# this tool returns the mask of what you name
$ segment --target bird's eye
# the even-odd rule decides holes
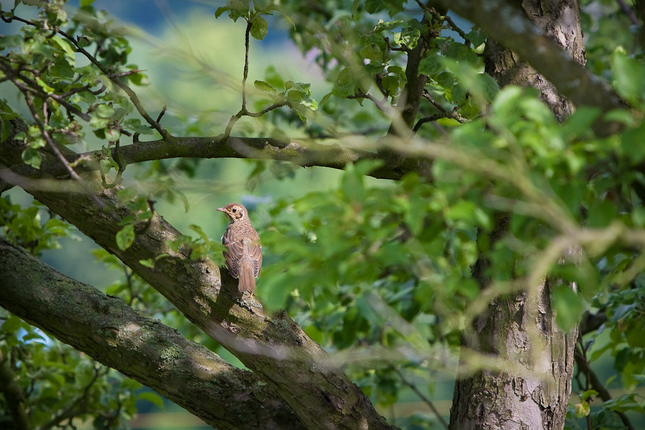
[[[235,208],[233,208],[232,211],[234,213],[238,210]]]

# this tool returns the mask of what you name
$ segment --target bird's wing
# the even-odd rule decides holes
[[[226,245],[228,250],[224,254],[227,266],[231,275],[235,278],[239,278],[239,262],[243,256],[244,248],[242,241],[230,242],[230,240]]]
[[[262,260],[262,248],[259,239],[253,241],[249,244],[247,248],[248,250],[248,254],[250,258],[253,262],[253,273],[254,277],[258,278],[261,270]]]

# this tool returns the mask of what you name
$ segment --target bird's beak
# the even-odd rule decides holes
[[[218,208],[215,210],[222,212],[226,212],[224,208]]]

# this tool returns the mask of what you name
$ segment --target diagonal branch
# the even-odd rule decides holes
[[[204,347],[185,338],[175,330],[154,319],[143,316],[128,306],[120,299],[103,294],[95,288],[59,274],[24,251],[0,238],[0,271],[3,281],[0,291],[0,306],[6,309],[75,348],[86,353],[105,364],[146,385],[183,407],[209,424],[222,429],[256,429],[260,428],[289,429],[303,428],[289,408],[274,391],[250,372],[232,366]],[[16,266],[25,269],[17,271]]]
[[[164,296],[191,321],[229,350],[249,368],[278,392],[308,429],[354,429],[356,421],[364,423],[366,428],[375,429],[391,428],[375,409],[362,391],[342,371],[331,363],[327,354],[284,312],[268,316],[254,297],[238,297],[235,281],[230,276],[222,280],[218,266],[209,260],[190,260],[190,249],[172,250],[170,244],[179,239],[181,233],[155,213],[145,228],[138,231],[131,246],[124,251],[117,246],[116,235],[121,228],[120,221],[136,214],[118,204],[116,189],[105,189],[98,197],[102,200],[103,208],[91,196],[81,193],[71,194],[59,192],[27,190],[38,200],[118,258]],[[17,152],[11,158],[19,157],[20,148],[3,144],[0,148],[0,161],[6,164],[4,150]],[[156,261],[153,268],[141,262],[146,260]],[[100,182],[92,184],[100,188]]]

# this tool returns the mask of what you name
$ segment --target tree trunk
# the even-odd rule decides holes
[[[557,327],[550,299],[549,283],[545,280],[541,285],[528,286],[529,290],[495,299],[489,305],[486,313],[478,316],[471,329],[464,332],[460,364],[460,377],[455,384],[450,428],[456,430],[481,429],[510,429],[551,430],[564,428],[574,366],[573,361],[577,329],[567,334]],[[513,52],[503,47],[504,40],[493,41],[489,39],[485,53],[486,71],[498,80],[501,85],[533,86],[540,91],[540,98],[552,109],[558,120],[562,121],[573,112],[573,104],[559,94],[554,86]],[[520,3],[526,14],[536,25],[563,47],[576,62],[585,64],[577,0],[525,0]],[[485,271],[490,263],[485,255],[481,255],[473,270],[473,275],[483,289],[490,284]],[[506,233],[508,219],[502,216],[490,239],[492,244]]]

